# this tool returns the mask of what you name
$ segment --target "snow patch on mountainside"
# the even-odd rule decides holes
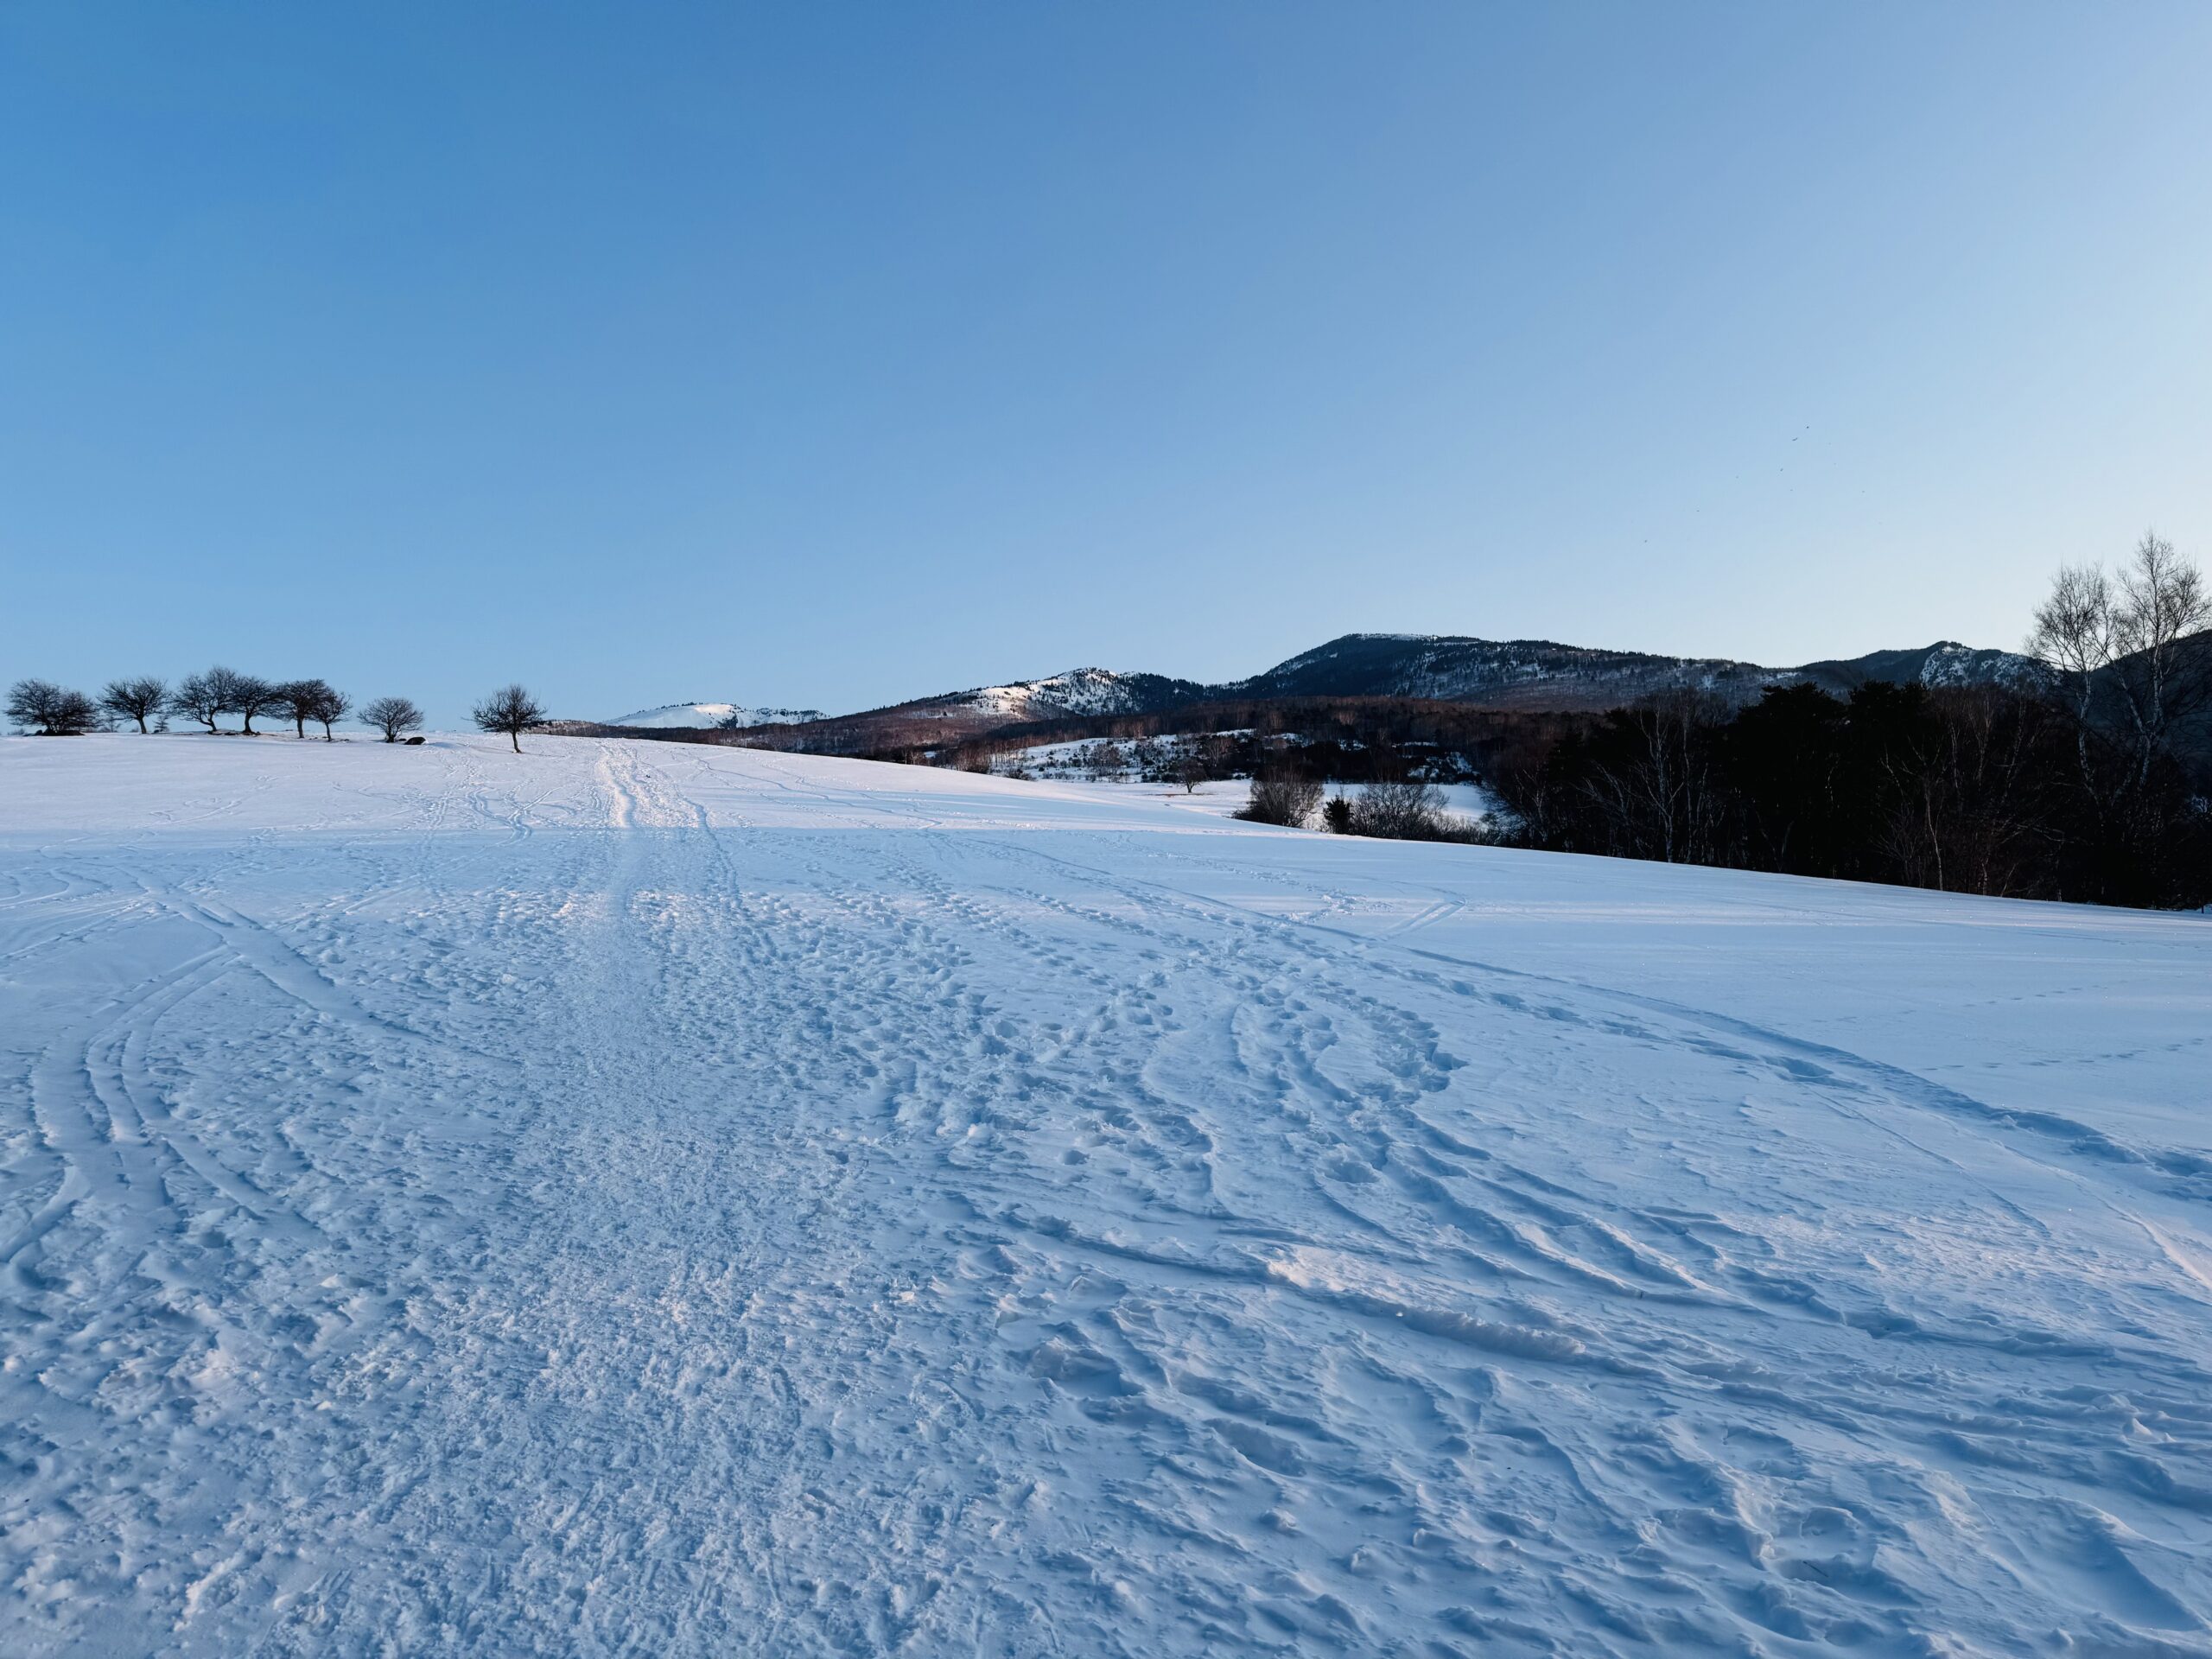
[[[1098,668],[1081,668],[1033,680],[980,688],[933,700],[929,711],[949,716],[976,713],[1010,722],[1069,715],[1090,715],[1129,712],[1141,706],[1141,699],[1132,685],[1133,677]]]
[[[2031,690],[2048,681],[2050,671],[2034,658],[1994,648],[1977,648],[1947,640],[1931,647],[1919,675],[1922,683],[1931,687],[1952,687],[1993,683],[2017,690]]]
[[[664,705],[634,712],[602,723],[612,726],[676,729],[697,728],[743,727],[810,722],[827,717],[820,710],[753,707],[726,702],[692,702]]]

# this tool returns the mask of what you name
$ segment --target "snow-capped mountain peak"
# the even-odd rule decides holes
[[[1032,719],[1065,715],[1090,715],[1124,712],[1138,707],[1145,699],[1134,682],[1154,677],[1128,675],[1095,667],[1085,666],[1034,680],[979,688],[945,701],[973,712],[993,714],[1009,720]]]

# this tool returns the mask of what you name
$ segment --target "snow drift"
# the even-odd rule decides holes
[[[0,744],[0,1649],[12,1654],[1629,1652],[2207,1652],[2212,1580],[2212,1163],[2202,1110],[2212,1033],[2212,932],[2202,918],[2066,909],[1650,865],[1332,839],[1233,824],[1170,799],[738,750],[585,740],[371,744],[108,737]]]

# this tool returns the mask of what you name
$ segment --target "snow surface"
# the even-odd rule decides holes
[[[43,1654],[1634,1652],[2212,1653],[2211,923],[1690,869],[1273,831],[1118,791],[667,743],[437,739],[425,746],[111,736],[0,745],[0,1652]]]
[[[664,705],[633,712],[603,723],[613,726],[670,729],[710,728],[729,722],[742,727],[804,723],[825,718],[821,711],[779,708],[754,708],[727,702],[693,702]]]

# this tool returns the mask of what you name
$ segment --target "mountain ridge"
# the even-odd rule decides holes
[[[1188,703],[1230,698],[1393,696],[1530,710],[1577,711],[1612,707],[1665,690],[1697,689],[1748,702],[1772,685],[1808,683],[1840,695],[1871,679],[1946,685],[2030,683],[2044,671],[2032,659],[2011,652],[1942,640],[1923,646],[1780,668],[1721,658],[1686,658],[1529,639],[1498,641],[1469,636],[1352,632],[1338,637],[1244,679],[1213,683],[1092,668],[910,700],[841,718],[902,715],[976,727],[976,721],[1005,723],[1071,715],[1151,712]]]
[[[901,742],[955,742],[1004,727],[1072,717],[1155,714],[1208,702],[1291,698],[1405,698],[1519,712],[1588,712],[1617,707],[1669,690],[1694,690],[1747,703],[1772,686],[1808,683],[1840,696],[1872,679],[1938,685],[2032,684],[2045,672],[2033,659],[2012,652],[1949,641],[1778,668],[1732,658],[1679,657],[1533,639],[1495,640],[1459,635],[1349,632],[1241,679],[1214,683],[1092,666],[919,697],[840,715],[715,704],[671,704],[606,723],[611,727],[718,729],[798,728],[827,736],[899,734]],[[702,716],[696,722],[679,718],[687,709]]]
[[[810,723],[830,717],[822,710],[747,706],[728,702],[701,702],[670,703],[641,709],[617,718],[597,723],[608,727],[663,729],[741,729],[761,726]]]

